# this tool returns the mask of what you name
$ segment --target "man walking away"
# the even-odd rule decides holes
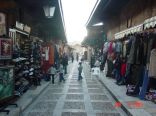
[[[79,71],[78,80],[82,80],[82,76],[81,75],[83,69],[81,61],[79,64],[78,71]]]

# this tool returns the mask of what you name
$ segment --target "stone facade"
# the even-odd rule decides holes
[[[154,0],[130,0],[129,4],[128,2],[127,4],[122,10],[120,14],[121,15],[115,16],[114,16],[108,21],[107,22],[105,27],[106,27],[107,32],[107,36],[109,40],[115,39],[114,38],[114,34],[121,31],[126,29],[140,24],[144,22],[144,20],[152,17],[156,15],[156,1]]]

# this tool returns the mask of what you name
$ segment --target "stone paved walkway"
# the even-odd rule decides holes
[[[77,66],[77,62],[75,62],[70,66],[69,70],[68,77],[66,77],[66,81],[67,82],[63,83],[50,84],[46,89],[29,107],[23,112],[23,116],[125,116],[124,112],[122,112],[120,108],[115,108],[114,105],[114,101],[106,89],[102,86],[98,80],[94,79],[92,80],[90,76],[89,69],[84,64],[83,76],[83,80],[81,81],[77,81],[78,73]]]

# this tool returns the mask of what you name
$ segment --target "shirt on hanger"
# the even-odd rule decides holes
[[[156,49],[153,49],[151,52],[150,58],[149,71],[149,77],[153,77],[156,78]]]
[[[45,47],[45,60],[48,61],[49,59],[49,47]]]

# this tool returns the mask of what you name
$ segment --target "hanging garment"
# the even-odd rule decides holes
[[[153,77],[156,78],[156,49],[153,49],[151,52],[150,60],[149,69],[149,77]]]
[[[105,42],[104,45],[103,49],[103,53],[107,53],[108,51],[108,42]]]
[[[143,80],[143,84],[140,91],[139,96],[140,99],[143,100],[144,100],[147,92],[149,82],[148,71],[149,70],[145,69],[144,74]]]
[[[132,64],[134,64],[134,58],[136,47],[136,37],[135,36],[131,36],[130,38],[132,41],[130,49],[130,52],[128,56],[128,60],[127,63]]]
[[[125,77],[126,71],[126,63],[122,63],[121,66],[121,76],[124,77]]]
[[[124,41],[123,48],[123,57],[127,58],[126,57],[126,43]]]
[[[122,49],[122,43],[118,41],[119,42],[116,42],[115,46],[115,50],[117,53],[121,53]]]
[[[50,65],[54,64],[54,46],[50,45],[49,46],[49,63]]]
[[[135,52],[134,57],[134,63],[137,64],[144,64],[144,44],[142,38],[138,37],[136,43],[137,41],[136,45],[137,43]]]
[[[49,59],[49,47],[45,47],[45,61],[48,61]]]
[[[114,42],[110,42],[108,46],[108,53],[110,54],[114,51],[115,45],[115,43]]]
[[[156,35],[152,34],[149,34],[148,36],[149,42],[148,42],[147,55],[147,63],[151,62],[150,61],[150,58],[152,46],[154,42],[155,37]]]

